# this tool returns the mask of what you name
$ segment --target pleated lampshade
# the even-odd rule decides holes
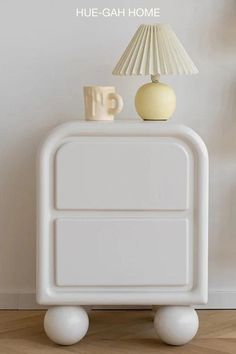
[[[156,24],[154,25],[141,25],[138,29],[113,71],[113,75],[160,75],[197,74],[198,70],[169,24]]]

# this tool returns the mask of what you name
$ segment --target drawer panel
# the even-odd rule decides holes
[[[57,209],[86,210],[184,210],[188,208],[190,174],[192,174],[189,161],[191,157],[182,144],[170,139],[160,139],[155,142],[131,142],[127,141],[117,142],[112,141],[102,142],[70,142],[61,146],[56,155],[55,184],[55,200]]]
[[[189,229],[187,219],[155,218],[113,218],[109,219],[87,218],[62,218],[55,221],[55,264],[56,286],[168,286],[185,286],[190,284]]]

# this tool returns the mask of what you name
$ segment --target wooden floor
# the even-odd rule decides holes
[[[192,342],[182,347],[173,347],[163,344],[155,335],[152,322],[153,318],[153,312],[141,310],[135,311],[128,311],[92,311],[90,314],[90,327],[87,336],[79,343],[70,347],[64,347],[53,344],[45,335],[43,329],[43,323],[44,311],[0,311],[0,354],[50,354],[58,353],[63,354],[69,353],[92,354],[128,354],[171,353],[194,354],[216,354],[225,353],[236,354],[236,310],[204,310],[198,311],[200,322],[200,328],[198,334]]]

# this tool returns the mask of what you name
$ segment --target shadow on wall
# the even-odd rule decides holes
[[[236,159],[236,77],[231,79],[232,80],[228,87],[225,95],[225,99],[224,103],[225,111],[222,116],[222,129],[218,132],[221,134],[219,138],[220,140],[220,145],[218,145],[223,147],[219,152],[223,154],[227,154],[227,157],[230,158]],[[236,46],[236,34],[235,36],[235,48]],[[236,64],[236,57],[235,62]]]
[[[209,35],[206,39],[211,41],[211,45],[223,55],[226,52],[231,54],[236,53],[236,0],[222,0],[218,10],[217,15],[209,33]]]
[[[235,267],[236,234],[236,163],[227,160],[223,166],[221,166],[221,175],[217,183],[218,185],[217,191],[211,197],[211,204],[210,210],[216,205],[217,199],[220,200],[220,203],[215,211],[212,222],[210,243],[214,243],[214,247],[210,247],[210,251],[214,249],[216,253],[211,255],[213,259],[217,257],[217,267],[222,270],[223,268],[226,273],[230,270],[230,274]]]
[[[220,131],[219,129],[220,137],[219,136],[222,148],[219,152],[225,152],[227,155],[232,154],[235,158],[236,148],[236,68],[234,71],[236,60],[236,0],[222,0],[220,8],[210,30],[208,40],[211,41],[211,45],[219,59],[220,63],[219,70],[222,70],[224,74],[229,77],[229,85],[225,87],[224,98],[224,110],[220,113],[224,115],[221,118],[223,123]],[[219,80],[218,85],[221,84]]]
[[[212,5],[212,16],[209,16],[209,20],[202,30],[201,42],[201,49],[204,62],[202,65],[205,69],[205,75],[210,76],[212,84],[212,93],[209,92],[209,97],[213,108],[209,111],[214,114],[211,118],[211,129],[209,129],[209,138],[208,145],[211,151],[211,146],[218,155],[235,156],[236,150],[236,71],[235,67],[236,59],[236,0],[222,0],[216,8]]]
[[[236,0],[222,0],[217,2],[211,1],[211,13],[206,13],[205,18],[201,20],[202,12],[199,8],[198,20],[202,26],[197,30],[199,57],[201,61],[199,78],[203,89],[198,93],[203,103],[200,113],[202,122],[197,122],[197,129],[202,123],[200,134],[204,133],[210,156],[210,216],[209,222],[210,248],[210,284],[217,284],[216,287],[222,288],[222,280],[229,286],[235,287],[235,282],[232,277],[235,267],[236,230],[236,109]],[[205,89],[204,80],[208,83]]]

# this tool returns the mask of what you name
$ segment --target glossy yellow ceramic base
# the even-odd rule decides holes
[[[158,82],[151,82],[140,87],[136,94],[135,101],[136,110],[142,119],[147,120],[166,120],[170,118],[174,112],[176,107],[176,97],[174,92],[172,88],[165,84]]]

